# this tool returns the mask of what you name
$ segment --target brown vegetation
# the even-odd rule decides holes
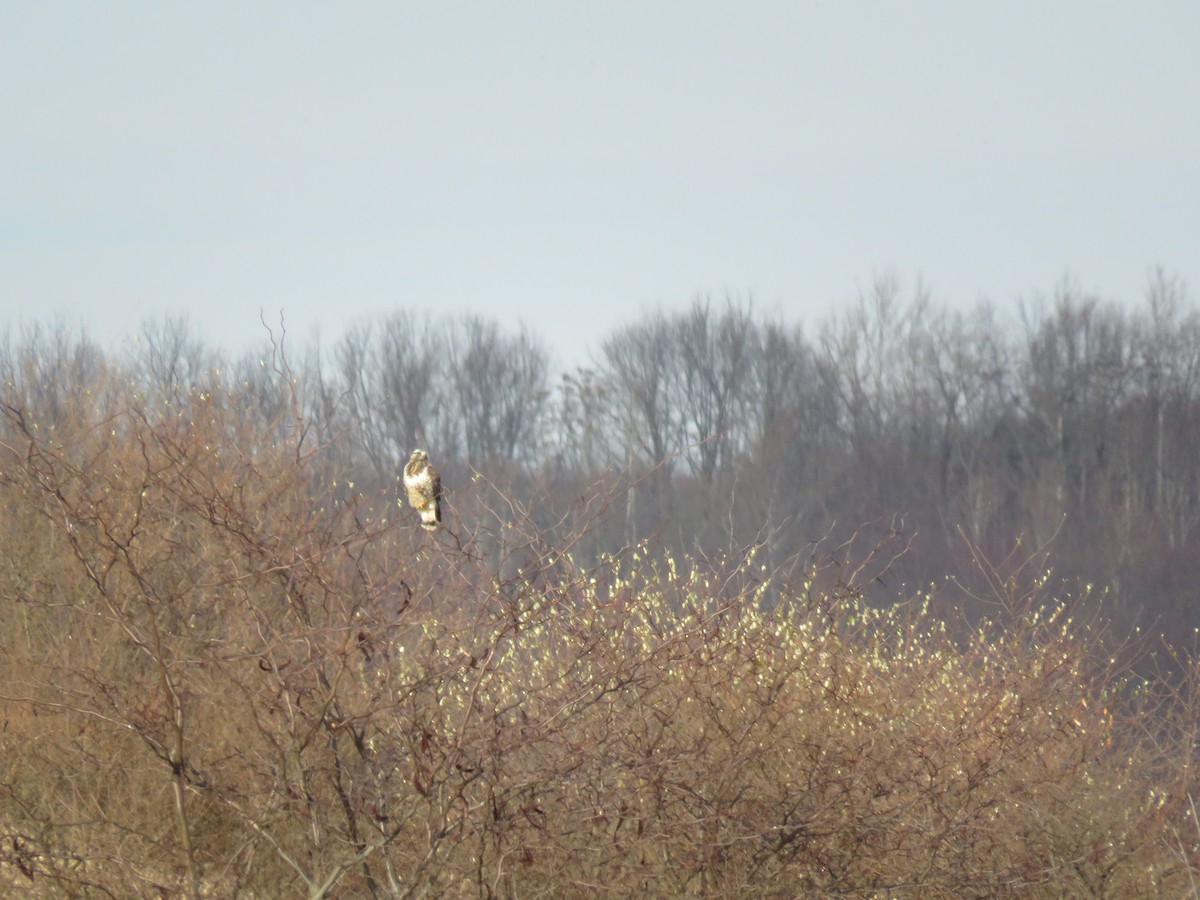
[[[429,536],[396,501],[396,485],[355,485],[332,432],[308,411],[304,384],[276,354],[264,362],[260,381],[198,368],[192,380],[159,390],[78,344],[46,378],[47,355],[12,356],[0,440],[0,880],[33,896],[694,896],[1095,897],[1183,896],[1200,885],[1200,840],[1192,765],[1200,703],[1181,686],[1122,677],[1100,635],[1073,619],[1043,572],[982,570],[993,616],[949,621],[929,611],[976,603],[951,581],[881,609],[863,596],[894,567],[891,546],[819,543],[781,562],[765,541],[690,559],[638,543],[589,563],[575,556],[591,533],[629,522],[622,479],[594,484],[557,520],[483,477],[451,484],[446,530]],[[714,448],[713,478],[729,448]]]

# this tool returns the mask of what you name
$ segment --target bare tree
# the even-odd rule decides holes
[[[1126,462],[1135,466],[1142,460],[1150,460],[1151,472],[1131,472],[1131,483],[1142,485],[1141,501],[1155,516],[1160,517],[1170,546],[1174,546],[1199,524],[1200,505],[1195,464],[1195,415],[1200,394],[1200,312],[1189,306],[1186,286],[1179,278],[1171,277],[1160,267],[1151,273],[1146,295],[1147,313],[1135,337],[1137,354],[1140,363],[1139,382],[1145,397],[1144,411],[1127,429],[1129,438],[1136,442],[1137,451],[1126,457]]]
[[[534,463],[538,459],[549,412],[548,353],[537,339],[523,326],[513,334],[504,334],[496,321],[467,315],[453,323],[448,342],[448,355],[453,403],[461,428],[467,464],[479,470]]]
[[[186,316],[175,316],[160,319],[152,318],[143,324],[136,347],[135,364],[145,387],[173,402],[179,402],[193,390],[210,387],[216,378],[217,358],[193,332]]]
[[[61,320],[47,325],[35,322],[24,327],[16,335],[10,330],[6,335],[0,357],[0,373],[5,387],[21,394],[29,418],[45,429],[72,427],[78,420],[77,414],[83,409],[101,401],[101,393],[111,366],[101,349],[82,331]]]
[[[641,323],[620,328],[601,344],[601,376],[606,396],[611,404],[611,417],[617,423],[623,458],[616,462],[635,482],[626,495],[626,544],[634,544],[644,529],[653,529],[675,512],[671,478],[676,459],[686,446],[680,412],[677,406],[678,364],[670,322],[660,311],[646,317]]]
[[[1036,532],[1045,539],[1063,515],[1078,517],[1081,523],[1090,521],[1090,507],[1100,492],[1096,482],[1103,478],[1110,459],[1114,412],[1129,399],[1133,369],[1130,362],[1129,330],[1120,311],[1091,297],[1081,297],[1072,285],[1064,283],[1057,294],[1053,312],[1027,330],[1027,353],[1023,375],[1025,411],[1042,442],[1040,476],[1045,497],[1053,497],[1056,507],[1033,519]]]
[[[549,460],[560,475],[592,478],[611,467],[620,467],[625,461],[625,453],[609,387],[595,369],[580,367],[572,373],[564,373],[555,395],[551,428],[552,454]]]
[[[713,313],[711,299],[696,299],[689,311],[674,321],[674,355],[678,357],[677,404],[689,449],[685,455],[693,473],[705,487],[710,486],[719,470],[728,466],[734,457],[745,445],[747,436],[745,408],[752,382],[753,361],[760,351],[759,329],[750,304],[740,305],[728,297],[720,313]]]

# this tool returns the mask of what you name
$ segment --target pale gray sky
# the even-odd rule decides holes
[[[402,306],[475,311],[531,325],[570,363],[648,306],[681,307],[699,293],[753,295],[759,304],[814,323],[888,270],[910,285],[921,275],[939,301],[966,305],[983,295],[1003,308],[1052,290],[1066,273],[1102,296],[1137,301],[1154,264],[1200,288],[1200,2],[909,0],[905,2],[292,2],[11,2],[0,8],[0,324],[60,315],[83,320],[107,343],[125,340],[147,316],[185,312],[211,342],[233,349],[259,335],[258,309],[285,313],[293,336],[335,338],[349,322]]]

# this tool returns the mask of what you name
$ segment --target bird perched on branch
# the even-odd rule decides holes
[[[407,493],[409,504],[420,512],[422,528],[432,531],[437,529],[442,520],[440,507],[441,487],[440,476],[430,463],[427,451],[418,448],[412,454],[403,471],[403,483]]]

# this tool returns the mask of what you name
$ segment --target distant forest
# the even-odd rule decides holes
[[[333,342],[302,345],[279,328],[265,330],[261,349],[237,359],[201,342],[184,319],[150,321],[130,350],[113,353],[73,327],[42,324],[10,331],[0,350],[6,430],[16,422],[66,431],[84,403],[89,421],[132,392],[167,415],[188,416],[198,400],[219,393],[260,424],[264,442],[281,429],[302,429],[327,486],[395,502],[399,470],[413,447],[427,448],[446,485],[447,532],[454,534],[456,511],[484,502],[478,484],[498,486],[544,533],[579,533],[571,548],[585,563],[639,545],[707,558],[752,553],[785,584],[787,562],[858,535],[904,549],[878,587],[881,598],[945,579],[1030,577],[1065,583],[1113,627],[1188,635],[1200,622],[1200,313],[1182,281],[1158,269],[1138,302],[1111,303],[1065,282],[1046,300],[1011,313],[983,303],[968,311],[949,308],[886,277],[812,330],[737,297],[700,297],[684,310],[650,312],[597,340],[590,365],[554,373],[547,344],[527,326],[484,316],[439,317],[404,310],[356,325]],[[498,564],[518,573],[524,562],[519,548],[496,548]]]

